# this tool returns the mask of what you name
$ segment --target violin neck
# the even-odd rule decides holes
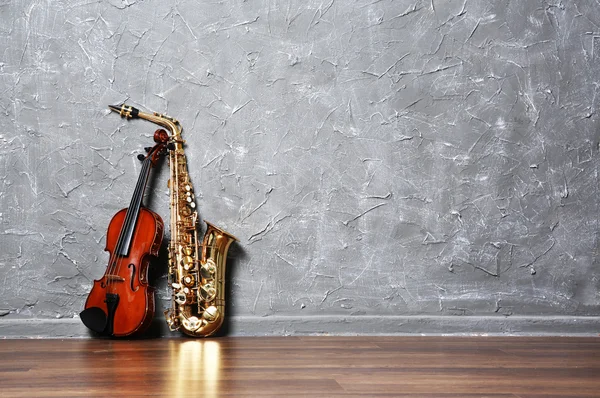
[[[128,257],[134,232],[142,205],[143,198],[152,163],[149,157],[144,160],[141,172],[133,195],[129,207],[126,212],[125,220],[123,224],[119,238],[118,250],[117,254],[121,256]]]

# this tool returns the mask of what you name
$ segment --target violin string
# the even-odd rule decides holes
[[[119,253],[123,247],[125,238],[125,234],[126,228],[131,221],[134,216],[135,211],[132,211],[131,204],[126,211],[126,215],[122,225],[118,240],[114,251],[113,252],[109,261],[109,272],[106,273],[109,275],[113,275],[118,274],[119,269],[118,266],[121,261]],[[136,197],[140,194],[140,190],[142,183],[141,178],[136,185],[132,199],[131,203],[134,202]],[[147,167],[147,162],[145,161],[142,169],[141,174],[145,174]],[[107,282],[107,286],[114,283],[114,279],[111,276]]]
[[[134,194],[136,199],[136,208],[132,211],[128,211],[128,213],[132,213],[127,221],[127,225],[132,224],[134,225],[129,226],[135,230],[135,221],[139,216],[142,202],[142,198],[148,178],[149,174],[150,166],[150,154],[144,162],[144,165],[142,169],[141,176],[136,187],[136,193]],[[123,262],[123,257],[119,257],[117,261],[116,271],[115,274],[118,275],[120,271],[121,265]],[[132,236],[136,235],[132,233]]]
[[[129,206],[126,211],[125,219],[122,224],[116,246],[109,260],[109,269],[107,273],[108,276],[107,287],[113,283],[112,275],[114,275],[114,271],[116,268],[115,263],[123,244],[123,241],[128,218],[130,218],[130,212],[131,206]],[[139,181],[135,188],[132,200],[134,199],[139,186]]]
[[[144,180],[147,178],[148,165],[148,161],[145,160],[140,174],[141,178],[138,180],[132,199],[131,203],[126,213],[126,217],[123,223],[121,234],[117,247],[115,251],[116,255],[116,261],[114,261],[115,266],[114,269],[114,274],[118,275],[120,270],[120,266],[123,261],[123,258],[120,253],[126,243],[125,241],[128,229],[136,226],[131,224],[135,221],[139,213],[139,211],[131,205],[138,203],[140,195],[142,195],[145,184]]]

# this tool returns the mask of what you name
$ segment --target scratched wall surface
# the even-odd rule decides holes
[[[506,332],[512,320],[542,319],[548,333],[572,321],[593,319],[581,332],[597,330],[600,305],[598,256],[599,191],[598,78],[600,70],[600,4],[586,0],[516,1],[459,0],[340,1],[330,0],[175,2],[121,0],[100,1],[0,0],[0,287],[0,330],[6,335],[62,335],[61,325],[85,333],[77,318],[94,279],[102,276],[108,257],[103,250],[108,223],[115,211],[127,206],[141,166],[135,156],[152,143],[153,124],[142,121],[124,121],[106,107],[124,101],[141,109],[167,113],[181,120],[201,215],[241,239],[229,252],[229,328],[234,334],[355,333],[387,333],[428,331],[481,330],[481,319],[496,321],[491,331]],[[168,222],[167,163],[155,170],[146,203]],[[152,269],[157,283],[158,314],[169,304],[164,253]]]

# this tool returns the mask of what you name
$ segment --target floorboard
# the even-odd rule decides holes
[[[600,338],[582,337],[323,337],[229,337],[199,340],[181,338],[177,339],[117,340],[103,339],[37,340],[0,340],[0,397],[140,397],[144,396],[203,397],[239,396],[244,397],[453,397],[528,398],[551,397],[600,397]]]

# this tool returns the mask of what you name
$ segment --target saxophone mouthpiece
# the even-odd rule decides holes
[[[150,113],[143,112],[136,108],[123,103],[120,105],[110,105],[108,106],[110,110],[118,114],[122,117],[129,119],[142,119],[156,124],[165,128],[167,130],[159,130],[162,132],[157,136],[155,132],[155,142],[160,142],[164,143],[170,140],[174,140],[183,144],[183,140],[181,138],[181,131],[182,129],[178,121],[172,117],[154,112]]]
[[[122,105],[108,105],[109,109],[115,112],[120,114],[121,117],[124,117],[128,119],[133,118],[137,118],[139,114],[139,110],[138,109],[131,106],[129,106],[125,104],[120,104]]]

